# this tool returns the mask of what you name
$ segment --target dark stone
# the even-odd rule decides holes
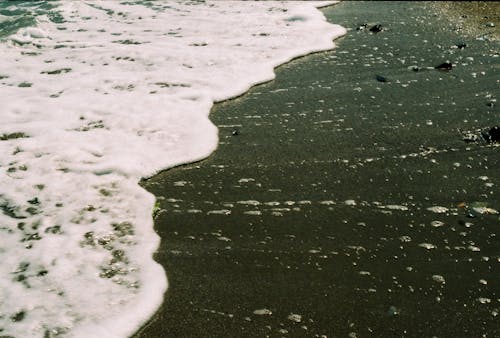
[[[452,63],[448,62],[445,62],[435,67],[435,69],[443,71],[447,71],[451,70],[453,66],[452,67]]]
[[[466,47],[467,46],[466,43],[462,42],[458,43],[457,42],[456,46],[458,49],[462,49]]]
[[[382,25],[381,24],[377,24],[375,25],[371,27],[370,27],[369,31],[373,33],[377,33],[382,31],[383,29]]]
[[[490,143],[495,143],[500,142],[500,126],[494,126],[487,132],[483,132],[482,134],[486,141]]]
[[[379,82],[388,82],[388,79],[385,77],[380,75],[376,75],[376,80]]]
[[[356,30],[360,31],[361,30],[365,30],[367,28],[367,24],[366,23],[364,24],[358,25],[356,28]]]

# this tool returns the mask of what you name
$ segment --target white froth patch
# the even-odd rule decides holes
[[[273,68],[298,56],[335,47],[332,40],[346,32],[341,26],[329,24],[314,6],[326,3],[302,2],[185,1],[149,1],[144,5],[95,0],[91,1],[63,1],[58,8],[66,21],[57,25],[45,17],[38,17],[38,25],[20,30],[6,41],[0,42],[0,74],[7,76],[0,87],[2,102],[0,177],[0,230],[3,241],[0,247],[0,325],[3,335],[30,337],[58,334],[75,337],[122,337],[132,335],[160,306],[167,284],[165,272],[151,257],[160,240],[153,230],[152,212],[155,198],[137,184],[139,180],[166,168],[207,157],[217,146],[217,129],[207,118],[213,103],[241,94],[253,85],[274,78]],[[206,214],[229,215],[231,210],[210,210]],[[189,182],[176,182],[180,187]],[[191,213],[203,212],[192,208]]]

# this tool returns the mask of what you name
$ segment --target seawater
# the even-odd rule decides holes
[[[0,10],[0,229],[0,336],[16,337],[125,337],[134,333],[157,309],[167,288],[166,273],[151,257],[160,242],[153,228],[154,197],[139,186],[139,181],[169,167],[205,158],[217,147],[217,129],[207,118],[213,103],[241,94],[253,85],[274,78],[273,68],[298,56],[335,47],[332,40],[346,33],[342,27],[328,23],[316,7],[332,3],[323,1],[292,2],[212,1],[97,1],[0,1]]]

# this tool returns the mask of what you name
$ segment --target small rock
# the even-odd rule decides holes
[[[354,201],[356,200],[345,200],[344,203],[346,205],[351,206],[355,206],[358,204]]]
[[[441,221],[436,220],[431,222],[431,226],[435,227],[439,227],[444,226],[445,223]]]
[[[490,130],[486,132],[482,132],[482,135],[485,140],[489,143],[493,143],[500,142],[500,126],[495,126],[490,129]]]
[[[469,132],[464,132],[462,135],[463,141],[468,143],[477,142],[479,141],[479,136],[473,133]]]
[[[424,248],[428,250],[436,249],[436,246],[430,243],[420,243],[419,246]]]
[[[445,207],[441,206],[435,206],[427,208],[427,210],[436,213],[445,213],[449,211],[449,209]]]
[[[377,24],[369,28],[369,31],[373,33],[377,33],[382,31],[383,29],[382,25],[381,24]]]
[[[271,315],[272,313],[272,311],[268,309],[264,308],[265,309],[260,309],[253,311],[254,314],[259,315]]]
[[[376,80],[379,82],[388,82],[388,79],[385,77],[380,75],[376,75]]]
[[[473,211],[479,214],[491,214],[493,215],[498,214],[500,213],[496,210],[492,208],[486,207],[472,207]]]
[[[365,23],[366,24],[362,24],[356,27],[356,30],[361,31],[359,30],[363,30],[367,28],[367,24]]]
[[[467,46],[466,43],[462,42],[458,43],[457,42],[456,46],[458,49],[462,49],[466,47]]]
[[[439,275],[433,275],[432,278],[435,282],[437,282],[441,284],[445,284],[445,280],[443,276]]]
[[[452,70],[453,64],[449,62],[445,62],[435,67],[435,69],[443,71],[448,71]]]
[[[288,319],[291,321],[298,323],[300,323],[302,320],[302,316],[298,314],[292,314],[294,313],[290,314],[287,318]]]

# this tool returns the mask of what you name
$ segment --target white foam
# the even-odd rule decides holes
[[[3,335],[30,337],[60,333],[72,337],[122,337],[130,335],[154,313],[161,303],[167,284],[164,271],[151,257],[160,242],[153,229],[152,212],[155,198],[138,186],[138,181],[163,169],[207,157],[217,146],[217,128],[207,119],[212,103],[241,94],[253,85],[274,78],[273,68],[298,56],[335,47],[332,40],[346,32],[342,27],[328,23],[316,8],[326,2],[274,2],[210,1],[204,2],[152,1],[150,7],[116,1],[62,1],[59,8],[66,22],[57,25],[45,17],[38,17],[38,26],[22,29],[0,45],[0,75],[9,76],[0,81],[2,112],[0,135],[12,135],[11,139],[0,141],[1,228],[0,257],[0,325]],[[227,214],[229,210],[211,210],[208,214]],[[16,138],[11,133],[22,133],[30,137]]]

